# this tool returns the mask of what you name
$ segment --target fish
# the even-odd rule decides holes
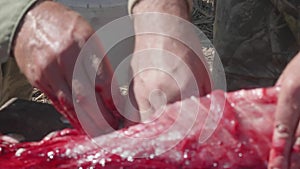
[[[119,168],[148,169],[260,169],[267,169],[269,154],[272,145],[271,141],[278,94],[280,90],[275,87],[246,90],[241,90],[227,93],[223,91],[217,90],[201,98],[193,97],[170,104],[161,109],[160,115],[150,122],[138,124],[96,137],[91,137],[77,129],[65,129],[51,133],[40,141],[18,143],[0,137],[0,168],[21,169],[57,168],[61,169],[78,168],[96,168],[113,169]],[[300,169],[300,145],[294,144],[291,160],[291,169]]]

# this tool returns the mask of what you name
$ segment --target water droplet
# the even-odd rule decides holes
[[[223,165],[223,168],[226,169],[230,168],[230,164],[227,163]]]
[[[122,158],[126,158],[130,157],[131,152],[129,151],[124,151],[121,155]]]
[[[218,163],[216,162],[214,162],[213,165],[213,167],[218,167]]]
[[[127,159],[127,161],[132,162],[134,161],[133,157],[131,156],[130,155]]]
[[[101,159],[99,163],[103,166],[101,167],[104,167],[106,162],[105,159]]]
[[[242,158],[243,156],[243,154],[242,153],[238,153],[238,157]]]
[[[66,149],[65,155],[68,156],[70,156],[71,152],[71,150],[70,149]]]
[[[185,163],[185,165],[190,165],[190,161],[188,160],[186,160]]]
[[[235,120],[231,120],[230,123],[231,125],[235,125],[236,124]]]
[[[126,134],[127,136],[133,134],[131,133],[134,133],[129,130],[125,130],[124,132],[125,136]]]
[[[195,96],[191,96],[191,100],[198,104],[199,104],[199,98],[198,100]]]
[[[97,159],[98,158],[101,156],[101,153],[96,153],[94,157],[95,158]]]
[[[47,155],[49,159],[53,159],[54,157],[54,153],[55,152],[51,151],[47,153]]]
[[[188,152],[185,151],[183,157],[184,159],[188,158]]]
[[[88,157],[87,155],[87,160],[91,161],[95,158],[94,157],[93,155],[89,155]]]
[[[154,154],[150,154],[149,158],[152,159],[154,159],[155,155]]]
[[[113,149],[112,152],[114,154],[121,152],[122,152],[122,148],[120,147]]]
[[[21,155],[26,149],[22,148],[20,148],[16,151],[15,156],[20,157]]]

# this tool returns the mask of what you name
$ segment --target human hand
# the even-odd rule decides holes
[[[280,85],[281,89],[279,95],[278,102],[275,114],[275,128],[273,134],[272,148],[270,153],[269,168],[272,169],[290,169],[290,159],[294,145],[298,142],[295,141],[300,138],[300,131],[297,129],[299,124],[300,116],[300,74],[298,73],[300,65],[300,52],[287,66],[280,77],[276,85]]]
[[[185,44],[176,38],[181,38],[190,41],[195,41],[194,45],[201,50],[201,46],[197,38],[196,33],[191,30],[183,20],[189,20],[189,11],[186,5],[185,1],[180,0],[170,1],[161,1],[156,0],[152,1],[141,1],[133,9],[134,14],[141,14],[149,12],[158,12],[170,14],[166,16],[157,14],[151,15],[150,13],[147,17],[133,16],[134,20],[134,26],[136,34],[135,41],[135,48],[131,63],[133,74],[133,91],[137,105],[140,111],[141,121],[149,120],[155,111],[165,104],[175,102],[193,95],[200,96],[204,95],[210,92],[211,86],[207,70],[203,61],[199,57],[205,58],[202,56],[197,56],[193,50]],[[142,32],[150,32],[153,30],[159,34],[138,34]],[[166,34],[172,34],[177,37],[163,36]],[[194,90],[196,87],[197,91]]]
[[[103,124],[103,119],[107,120],[114,128],[118,128],[118,118],[111,112],[115,112],[110,91],[111,85],[112,71],[107,59],[105,57],[98,68],[97,66],[92,70],[97,72],[96,80],[90,77],[88,73],[89,69],[93,68],[92,64],[99,59],[92,56],[86,56],[83,60],[84,63],[80,64],[81,76],[72,80],[74,67],[80,51],[83,46],[94,32],[91,26],[77,13],[57,3],[49,1],[44,1],[32,8],[26,15],[15,39],[14,55],[20,69],[25,75],[30,83],[43,91],[52,101],[56,108],[67,116],[75,127],[79,127],[73,104],[72,93],[72,82],[73,84],[73,93],[79,108],[80,106],[81,111],[86,113],[86,119],[90,125],[88,128],[98,134],[109,132],[112,129]],[[102,55],[101,47],[99,39],[89,39],[94,42],[91,49],[94,55]],[[96,87],[96,98],[104,119],[95,114],[98,108],[91,104],[91,98]],[[92,85],[95,81],[95,86]]]

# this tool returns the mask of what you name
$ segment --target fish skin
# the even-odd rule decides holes
[[[162,168],[179,169],[222,169],[226,168],[235,169],[267,169],[268,156],[271,146],[272,130],[277,99],[278,89],[274,88],[243,90],[229,93],[225,93],[221,91],[215,91],[208,96],[199,99],[191,98],[167,106],[162,116],[151,123],[143,124],[139,124],[104,135],[93,139],[75,129],[66,129],[55,133],[39,142],[15,143],[10,143],[0,139],[0,168],[36,169],[41,168],[59,168],[63,169],[72,168],[89,168],[89,167],[110,169],[121,168],[133,168],[158,169]],[[222,115],[210,137],[203,142],[198,142],[204,133],[204,129],[208,129],[214,125],[206,124],[208,113],[214,113],[208,111],[213,105],[221,103],[224,103]],[[300,168],[300,164],[299,160],[300,156],[299,146],[295,146],[293,151],[292,160],[292,169]],[[198,105],[197,115],[190,113]],[[181,116],[178,110],[182,110],[184,116]],[[195,122],[191,125],[188,125],[194,118]],[[210,104],[213,97],[216,102]],[[163,152],[157,154],[158,149]]]

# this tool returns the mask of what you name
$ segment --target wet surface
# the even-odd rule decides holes
[[[226,94],[224,113],[221,120],[216,129],[210,137],[204,141],[200,141],[203,136],[202,132],[212,127],[211,123],[203,125],[207,116],[210,104],[210,98],[215,98],[218,104],[224,101],[224,93],[220,91],[214,92],[210,95],[201,99],[193,98],[167,106],[165,113],[158,119],[150,123],[137,125],[101,136],[92,140],[88,137],[75,129],[67,129],[51,134],[39,142],[16,143],[2,139],[0,139],[0,168],[19,168],[23,169],[32,168],[112,168],[159,168],[224,169],[228,168],[233,169],[266,169],[271,142],[274,111],[276,107],[277,97],[278,90],[274,89],[259,89],[246,91],[244,90]],[[300,155],[299,147],[294,147],[292,158],[292,169],[298,169],[300,166],[299,160]],[[199,113],[193,126],[188,133],[186,129],[194,117],[189,110],[194,109],[196,105],[200,105]],[[185,114],[177,124],[177,120],[178,111],[181,105],[188,105],[182,110]],[[174,127],[170,132],[162,132]]]

